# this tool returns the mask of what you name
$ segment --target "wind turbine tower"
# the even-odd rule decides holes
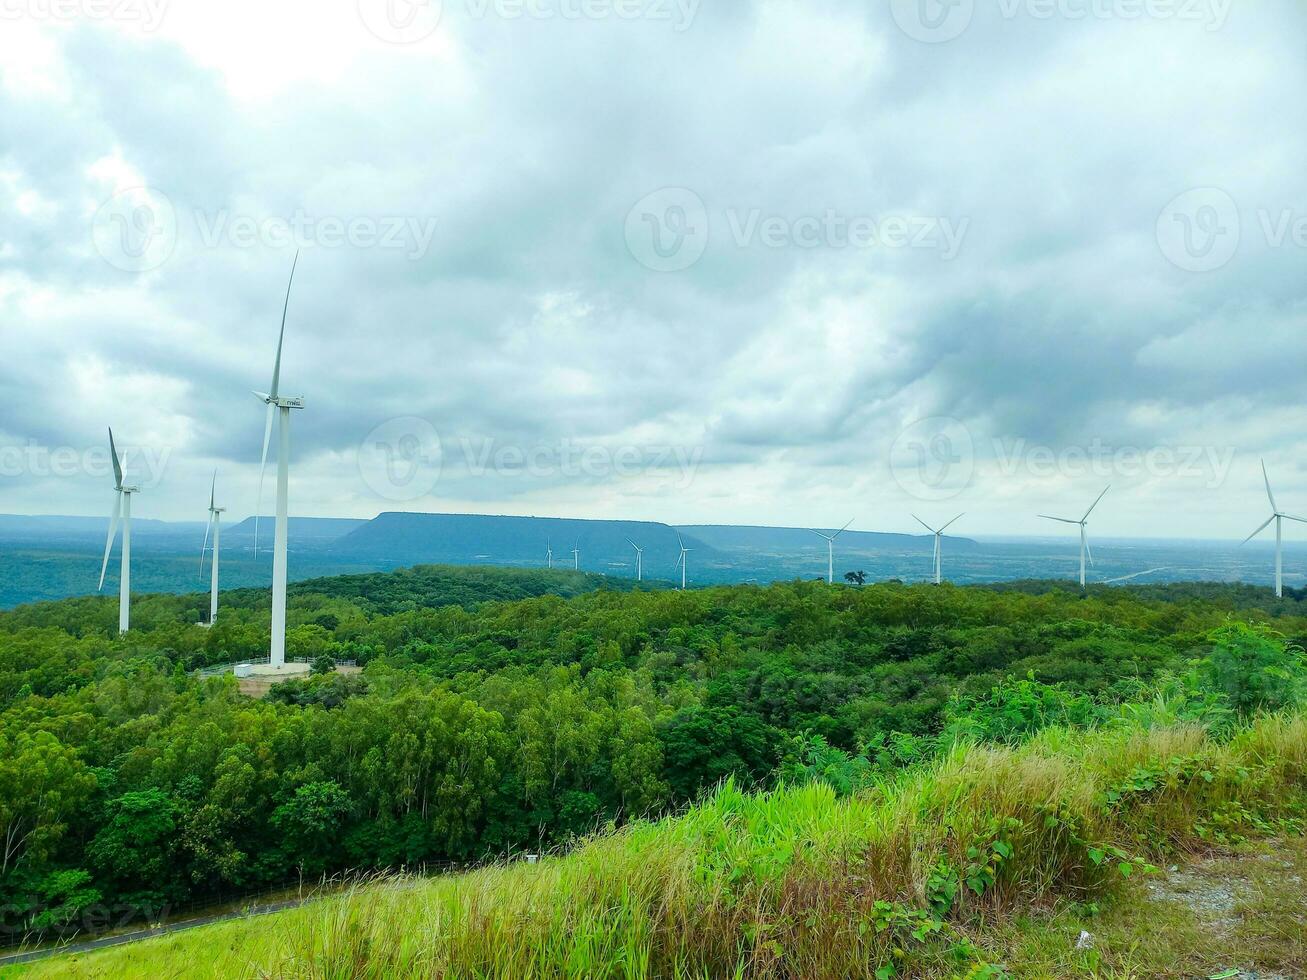
[[[1263,460],[1262,467],[1266,490],[1272,510],[1271,516],[1242,542],[1246,544],[1259,534],[1274,521],[1276,526],[1275,555],[1275,593],[1277,597],[1283,598],[1283,559],[1282,555],[1283,533],[1283,523],[1284,519],[1307,524],[1307,519],[1281,512],[1278,507],[1271,488],[1265,465]]]
[[[256,550],[258,520],[264,475],[274,416],[278,418],[278,456],[276,518],[274,538],[270,655],[270,666],[275,670],[284,669],[285,660],[288,512],[288,467],[290,451],[290,422],[292,410],[304,409],[303,397],[281,395],[279,390],[281,362],[289,298],[298,256],[297,251],[287,288],[271,386],[268,393],[254,392],[267,405],[267,409],[259,485],[259,506],[256,510]]]
[[[674,569],[679,566],[682,574],[681,589],[683,592],[687,586],[687,555],[693,549],[687,549],[684,545],[678,530],[677,534],[679,550],[680,548],[678,559]]]
[[[1080,572],[1079,581],[1082,589],[1086,588],[1086,562],[1093,564],[1092,552],[1089,546],[1087,534],[1087,522],[1090,515],[1111,487],[1109,484],[1079,520],[1056,517],[1048,515],[1038,515],[1042,518],[1078,526],[1080,533]]]
[[[938,585],[942,583],[942,540],[945,529],[965,515],[960,514],[938,529],[932,528],[918,517],[913,515],[914,519],[934,535],[934,551],[933,555],[934,575],[934,582]]]
[[[814,533],[826,540],[828,547],[828,584],[833,584],[833,544],[835,539],[846,530],[853,522],[852,518],[848,523],[831,535],[815,529],[810,529]]]
[[[115,483],[115,502],[111,514],[98,589],[102,590],[112,547],[120,520],[123,528],[120,557],[119,634],[127,633],[129,627],[130,609],[131,495],[139,491],[138,487],[124,484],[122,468],[110,427],[109,438]]]
[[[215,506],[216,470],[211,485],[211,496],[208,510],[209,516],[201,558],[201,577],[203,572],[205,554],[208,549],[210,533],[212,534],[212,559],[210,594],[210,613],[207,625],[211,627],[215,623],[218,609],[219,585],[220,529],[220,516],[227,509]]]

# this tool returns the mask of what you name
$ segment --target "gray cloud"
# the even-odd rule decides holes
[[[98,446],[110,421],[132,442],[165,446],[168,469],[148,505],[152,516],[191,517],[212,466],[220,466],[236,513],[251,511],[263,417],[249,389],[266,387],[292,248],[287,226],[307,237],[290,311],[284,385],[309,400],[294,421],[298,512],[366,516],[396,506],[358,473],[356,449],[386,419],[419,416],[438,430],[446,461],[432,494],[404,506],[684,520],[840,524],[851,505],[888,530],[919,505],[891,464],[902,432],[923,417],[951,417],[969,434],[973,481],[959,496],[984,513],[976,532],[1031,531],[1038,502],[1098,481],[1076,470],[998,473],[999,444],[1234,447],[1242,453],[1223,480],[1168,472],[1120,475],[1124,493],[1186,501],[1159,514],[1121,505],[1121,533],[1237,534],[1256,503],[1255,458],[1267,455],[1291,496],[1307,497],[1301,416],[1290,393],[1304,359],[1304,259],[1292,230],[1307,214],[1301,48],[1307,16],[1296,3],[1238,5],[1221,24],[1115,16],[1037,18],[1022,4],[981,5],[960,37],[934,45],[907,37],[885,5],[702,4],[686,31],[658,21],[498,20],[451,2],[430,41],[403,50],[378,42],[347,12],[231,5],[225,46],[199,8],[176,5],[155,35],[104,24],[19,25],[50,58],[35,89],[10,62],[0,81],[0,445]],[[568,445],[689,448],[702,455],[688,486],[662,466],[632,474],[466,470],[458,449],[465,440],[557,456]],[[174,248],[156,269],[126,272],[101,258],[93,217],[111,195],[134,182],[148,185],[177,218]],[[1184,191],[1220,187],[1237,207],[1238,250],[1210,272],[1185,271],[1158,245],[1159,214]],[[659,188],[684,188],[703,203],[706,243],[700,259],[674,272],[646,268],[628,243],[628,211]],[[0,478],[0,510],[98,513],[105,491],[92,477],[21,473]],[[352,224],[394,241],[328,241]],[[869,244],[844,240],[860,220],[876,230]]]

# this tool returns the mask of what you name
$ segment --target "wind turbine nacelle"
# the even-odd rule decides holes
[[[300,409],[304,408],[304,400],[303,396],[276,396],[278,397],[268,399],[270,404],[274,404],[281,408]]]

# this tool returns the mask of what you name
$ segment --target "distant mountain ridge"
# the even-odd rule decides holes
[[[331,551],[362,557],[383,558],[401,563],[496,561],[539,564],[545,561],[548,548],[552,547],[555,565],[572,565],[572,547],[579,549],[581,569],[602,570],[607,566],[635,567],[635,551],[628,538],[644,549],[643,566],[652,574],[667,576],[679,553],[676,528],[655,522],[480,515],[386,512],[334,542]],[[697,562],[721,561],[725,558],[716,548],[691,536],[683,535]]]

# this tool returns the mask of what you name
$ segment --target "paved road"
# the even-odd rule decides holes
[[[96,939],[37,949],[0,956],[0,967],[26,963],[57,955],[87,952],[139,941],[232,919],[247,918],[286,910],[313,900],[312,897],[256,906],[232,912],[163,924],[153,927]]]

